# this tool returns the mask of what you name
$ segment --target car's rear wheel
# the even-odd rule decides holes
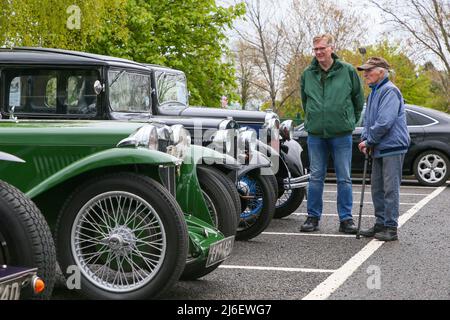
[[[443,153],[439,151],[434,150],[430,150],[422,153],[415,159],[413,166],[415,176],[421,185],[436,187],[445,184],[450,174],[450,163],[448,157]]]
[[[31,291],[21,293],[22,298],[50,299],[55,281],[56,255],[52,236],[46,220],[33,202],[17,189],[0,180],[0,264],[11,265],[13,266],[37,268],[37,275],[42,278],[45,282],[46,287],[44,292],[39,295],[34,296]]]
[[[179,278],[185,266],[188,248],[188,236],[186,223],[182,211],[171,194],[157,182],[147,177],[129,173],[120,173],[102,176],[87,182],[72,193],[61,210],[57,225],[57,253],[62,270],[66,270],[68,266],[76,266],[81,274],[81,292],[94,299],[144,299],[156,297],[171,287]]]

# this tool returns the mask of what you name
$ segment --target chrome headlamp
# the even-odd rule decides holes
[[[293,121],[291,120],[287,120],[283,122],[282,122],[280,126],[280,136],[285,140],[289,140],[293,138],[294,132],[294,128]]]
[[[255,131],[253,130],[245,129],[239,131],[238,142],[238,146],[239,150],[243,150],[247,152],[250,152],[256,150],[257,142],[257,135]]]
[[[246,128],[242,128],[242,130],[239,130],[239,133],[237,141],[238,146],[237,150],[237,158],[240,163],[248,163],[251,159],[252,153],[256,150],[257,146],[257,135],[254,130],[250,130]]]
[[[117,145],[117,147],[127,147],[131,146],[136,147],[144,147],[153,150],[158,150],[159,145],[158,140],[158,130],[156,126],[147,124],[143,126],[138,129],[128,137],[120,141]]]
[[[266,131],[267,143],[269,143],[274,139],[279,140],[279,133],[278,131],[280,127],[280,122],[279,118],[277,114],[270,111],[268,113],[267,111],[265,118],[265,122],[263,128]]]
[[[233,129],[220,129],[215,132],[212,137],[212,141],[215,146],[221,148],[223,152],[228,153],[230,153],[232,150],[234,134],[235,130]]]
[[[170,127],[171,131],[171,139],[172,145],[167,148],[167,153],[178,158],[183,159],[185,156],[188,150],[191,145],[191,137],[189,131],[185,129],[183,125],[178,124]]]

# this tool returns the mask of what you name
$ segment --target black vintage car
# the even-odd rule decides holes
[[[153,113],[161,115],[203,118],[231,118],[238,122],[242,129],[254,131],[258,137],[258,150],[269,156],[272,161],[272,171],[276,173],[276,187],[278,195],[274,217],[279,218],[285,217],[295,211],[302,203],[305,188],[308,182],[309,176],[304,169],[300,156],[302,152],[301,146],[291,138],[293,134],[293,121],[288,120],[280,124],[279,117],[271,111],[266,112],[198,107],[189,107],[189,94],[187,88],[187,81],[185,75],[182,71],[155,65],[148,65],[154,74],[156,94],[154,96]]]
[[[2,76],[2,115],[9,118],[16,117],[20,119],[101,119],[144,122],[155,121],[170,125],[182,125],[190,131],[194,144],[206,146],[229,153],[230,157],[241,161],[239,166],[235,162],[204,164],[198,174],[200,185],[204,183],[205,176],[213,175],[225,184],[231,185],[230,191],[233,195],[235,206],[241,213],[236,240],[248,240],[260,234],[269,224],[275,211],[276,193],[276,184],[274,174],[262,175],[260,170],[272,166],[269,159],[255,150],[257,142],[254,134],[239,130],[239,125],[235,120],[222,117],[199,118],[165,115],[159,114],[158,93],[153,72],[147,67],[139,63],[119,58],[65,50],[38,48],[0,49],[0,64]],[[28,98],[16,102],[23,96]],[[240,195],[234,184],[239,187]]]
[[[406,105],[406,117],[411,140],[411,144],[404,160],[403,171],[404,175],[414,175],[420,184],[427,186],[439,186],[445,184],[450,175],[450,115],[432,109],[411,105]],[[352,172],[358,173],[363,171],[364,161],[364,155],[358,150],[358,146],[363,125],[364,111],[356,128],[353,133],[353,143]],[[295,128],[294,139],[300,143],[305,151],[302,155],[302,159],[305,166],[309,166],[307,147],[307,134],[304,130],[303,124]],[[328,167],[331,171],[333,167],[331,159]]]

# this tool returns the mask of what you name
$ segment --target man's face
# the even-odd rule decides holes
[[[332,54],[334,50],[334,48],[328,44],[327,45],[327,40],[323,39],[317,41],[313,44],[313,48],[314,54],[319,63],[322,62],[330,61],[332,58]]]
[[[377,83],[384,78],[384,70],[380,68],[371,68],[373,69],[368,69],[363,71],[363,76],[365,80],[365,82],[369,85],[375,84]]]

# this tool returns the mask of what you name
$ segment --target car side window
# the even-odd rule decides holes
[[[162,72],[155,72],[157,87],[157,93],[159,105],[162,105],[170,103],[177,103],[187,107],[188,101],[188,91],[186,85],[186,77],[182,74],[173,74]]]
[[[420,113],[407,110],[409,111],[406,112],[407,116],[407,125],[410,126],[421,126],[433,124],[435,120]]]
[[[149,112],[151,109],[151,79],[150,74],[145,74],[135,73],[124,70],[111,70],[108,72],[109,94],[109,101],[111,109],[118,112]]]
[[[93,88],[94,82],[99,78],[96,71],[68,70],[16,69],[5,70],[5,88],[7,100],[6,105],[8,108],[7,112],[11,111],[14,106],[14,114],[69,114],[78,115],[95,114],[97,98]]]

